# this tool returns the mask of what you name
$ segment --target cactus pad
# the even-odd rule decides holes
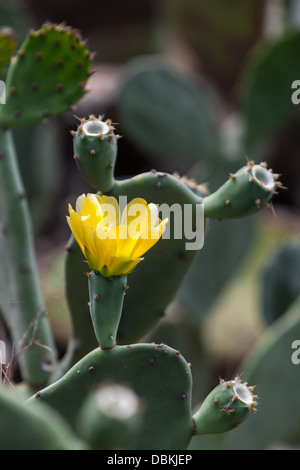
[[[131,387],[144,404],[144,427],[132,444],[132,449],[185,449],[188,445],[192,436],[193,428],[191,410],[191,374],[190,367],[179,352],[163,344],[139,344],[130,346],[118,346],[110,350],[102,350],[98,348],[90,353],[77,364],[61,379],[29,399],[44,402],[53,407],[70,423],[75,426],[78,419],[78,413],[91,390],[108,380]]]
[[[96,189],[104,193],[112,189],[114,182],[114,168],[117,152],[117,137],[114,133],[114,128],[109,120],[103,122],[100,116],[97,120],[92,114],[88,120],[82,118],[81,123],[78,127],[77,132],[74,132],[74,149],[75,153],[74,158],[81,173],[86,180]]]
[[[84,94],[86,81],[90,73],[91,61],[91,55],[77,30],[61,25],[47,23],[37,31],[31,30],[17,54],[11,59],[6,82],[6,106],[0,109],[0,121],[4,127],[14,127],[31,124],[68,111]]]
[[[198,411],[193,417],[195,426],[194,434],[214,434],[226,432],[239,426],[247,417],[250,411],[256,412],[256,397],[252,392],[255,387],[248,387],[246,383],[241,383],[240,378],[236,376],[235,380],[227,382],[221,380],[219,385],[209,394]]]

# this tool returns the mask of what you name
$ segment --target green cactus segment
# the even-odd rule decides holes
[[[134,59],[128,66],[125,76],[121,85],[118,103],[118,115],[124,134],[141,148],[153,155],[157,160],[162,156],[171,160],[195,162],[201,160],[201,165],[211,169],[220,159],[220,137],[213,100],[209,98],[210,90],[202,83],[197,83],[181,74],[173,67],[164,60],[155,57]]]
[[[86,445],[81,441],[76,436],[62,418],[50,408],[41,403],[36,404],[37,406],[18,400],[15,392],[3,386],[0,390],[0,407],[1,411],[0,430],[1,439],[0,442],[0,450],[66,450],[85,449]]]
[[[0,193],[1,209],[0,213],[2,261],[0,266],[1,274],[1,310],[11,331],[16,348],[19,353],[22,378],[35,386],[40,387],[48,383],[50,373],[53,369],[56,359],[55,350],[43,300],[40,290],[37,274],[37,269],[32,238],[32,230],[26,195],[24,191],[17,166],[13,143],[10,131],[0,130]]]
[[[119,136],[114,134],[114,128],[109,120],[103,122],[100,116],[97,120],[92,114],[88,120],[82,119],[81,123],[78,127],[77,132],[74,133],[74,158],[81,173],[88,183],[97,190],[105,193],[112,189],[114,182],[114,170],[117,152],[117,140]]]
[[[6,106],[0,108],[0,121],[4,127],[14,127],[36,123],[48,118],[65,112],[82,97],[85,91],[85,85],[90,72],[91,62],[91,56],[84,42],[77,31],[63,25],[49,24],[44,25],[41,29],[31,32],[16,55],[11,61],[6,80]]]
[[[17,41],[15,33],[13,29],[5,26],[0,29],[0,76],[2,75],[9,61],[15,50],[17,45]]]
[[[298,58],[300,43],[300,33],[298,28],[287,28],[280,34],[259,42],[250,57],[250,58],[241,78],[241,97],[240,101],[245,125],[245,143],[248,149],[257,148],[276,136],[276,133],[282,132],[291,121],[297,117],[299,100],[299,81],[300,69]]]
[[[278,188],[282,187],[280,182],[276,180],[279,175],[274,175],[271,171],[267,169],[265,164],[256,165],[252,161],[242,168],[235,174],[231,174],[229,180],[215,192],[203,199],[205,210],[205,216],[209,218],[220,219],[227,219],[244,217],[254,214],[262,208],[266,206]]]
[[[103,349],[108,349],[112,348],[116,345],[117,333],[122,312],[124,297],[127,286],[126,284],[127,276],[117,276],[109,278],[104,277],[98,272],[93,271],[88,274],[88,281],[90,304],[90,311],[95,334],[100,347]]]
[[[79,414],[77,426],[78,432],[84,441],[88,443],[91,449],[96,450],[106,450],[123,449],[128,447],[130,441],[137,439],[137,433],[142,432],[143,414],[143,406],[140,399],[130,387],[114,383],[106,383],[90,393],[84,402]]]
[[[191,409],[191,392],[192,380],[190,368],[188,364],[179,352],[162,344],[139,344],[130,346],[117,346],[110,350],[95,349],[75,365],[65,376],[30,399],[30,401],[42,401],[56,409],[75,428],[80,411],[91,390],[95,389],[109,380],[121,385],[129,386],[142,402],[144,411],[143,422],[143,430],[137,434],[136,439],[128,444],[128,448],[136,450],[157,449],[186,449],[192,436],[193,428]]]
[[[256,411],[254,407],[256,404],[255,397],[252,392],[253,388],[241,383],[238,377],[233,381],[226,382],[222,380],[218,386],[212,391],[204,401],[197,413],[193,416],[194,424],[194,433],[195,435],[224,433],[238,427],[248,416],[251,410]]]
[[[300,280],[299,276],[300,268],[300,244],[299,240],[290,240],[277,247],[270,257],[265,265],[262,277],[261,289],[262,309],[263,316],[266,324],[270,325],[285,313],[297,299],[300,293]]]

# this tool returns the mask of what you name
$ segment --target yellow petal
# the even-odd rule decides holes
[[[103,231],[99,223],[93,237],[93,248],[95,253],[99,258],[99,263],[108,267],[109,267],[111,262],[111,257],[116,256],[117,250],[117,242],[116,238],[110,238],[108,233]],[[107,236],[104,237],[105,232]]]
[[[155,245],[162,235],[164,231],[165,226],[169,219],[165,219],[164,221],[160,223],[158,227],[151,227],[145,232],[142,235],[137,242],[131,254],[131,258],[138,258],[142,256],[151,248]]]
[[[134,259],[135,260],[125,257],[113,257],[109,268],[111,273],[116,276],[119,275],[126,275],[130,273],[141,260],[142,262],[142,258]]]
[[[139,198],[135,198],[126,205],[122,214],[121,221],[121,225],[127,225],[128,227],[131,238],[138,238],[140,234],[146,230],[149,224],[150,220],[150,216],[148,207],[147,202],[143,199]]]
[[[128,227],[123,225],[119,225],[121,226],[118,226],[116,231],[117,243],[117,251],[116,255],[122,257],[131,257],[131,254],[138,240],[138,238],[131,238],[129,235],[128,231]]]
[[[102,228],[107,228],[111,227],[115,228],[119,224],[120,216],[119,204],[116,198],[103,195],[104,196],[96,196],[99,204],[101,207],[103,218],[100,223],[101,223]]]
[[[87,223],[95,228],[99,222],[103,219],[103,215],[102,210],[96,195],[92,194],[87,194],[87,196],[83,195],[78,198],[76,202],[76,210],[77,214],[81,217],[82,222]]]
[[[84,237],[83,224],[82,224],[80,216],[72,209],[71,205],[69,205],[69,211],[70,217],[67,217],[67,220],[74,237],[79,245],[84,254]]]

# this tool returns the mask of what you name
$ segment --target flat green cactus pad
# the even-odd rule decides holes
[[[60,380],[35,395],[30,401],[44,402],[55,408],[70,423],[75,426],[81,408],[88,394],[99,385],[108,380],[131,387],[140,398],[145,408],[143,430],[132,444],[132,449],[186,449],[192,436],[193,428],[191,409],[191,389],[192,381],[190,368],[188,364],[179,352],[163,344],[139,344],[130,346],[118,346],[111,350],[102,350],[98,348],[90,353],[78,363]]]
[[[6,127],[14,127],[36,123],[46,118],[66,112],[75,103],[83,96],[86,82],[89,74],[91,63],[91,56],[85,44],[78,32],[68,27],[49,23],[36,31],[31,31],[18,52],[12,59],[8,71],[6,83],[6,106],[0,108],[0,122]]]

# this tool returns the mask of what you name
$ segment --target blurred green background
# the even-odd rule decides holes
[[[300,388],[300,369],[290,361],[292,340],[299,339],[300,310],[297,306],[293,327],[282,324],[300,293],[300,270],[292,262],[300,257],[298,245],[290,258],[275,259],[289,243],[299,243],[300,173],[300,107],[292,103],[292,83],[300,78],[300,2],[296,0],[210,0],[121,0],[92,2],[88,8],[77,0],[0,0],[0,25],[13,27],[20,44],[30,28],[38,28],[44,21],[63,22],[81,30],[95,56],[94,73],[89,80],[89,93],[79,101],[75,110],[52,120],[48,124],[19,129],[15,133],[20,166],[28,195],[35,229],[36,245],[43,289],[57,343],[63,355],[71,331],[64,291],[64,248],[70,235],[65,219],[68,202],[74,203],[78,195],[92,190],[79,174],[73,159],[72,138],[69,131],[77,126],[77,117],[86,117],[90,114],[103,115],[117,124],[118,133],[123,136],[119,143],[116,177],[123,178],[155,168],[160,171],[177,172],[213,190],[248,159],[267,162],[288,189],[278,191],[270,208],[246,220],[210,224],[207,241],[162,322],[146,339],[164,342],[180,350],[193,363],[195,404],[203,399],[221,376],[229,379],[235,374],[244,372],[252,354],[263,357],[249,372],[251,379],[261,378],[256,392],[263,397],[257,415],[243,426],[245,432],[233,431],[231,436],[193,439],[193,448],[287,448],[299,446],[300,416],[300,399],[289,399]],[[276,385],[285,370],[283,385],[277,389]],[[272,334],[272,346],[267,338]]]

